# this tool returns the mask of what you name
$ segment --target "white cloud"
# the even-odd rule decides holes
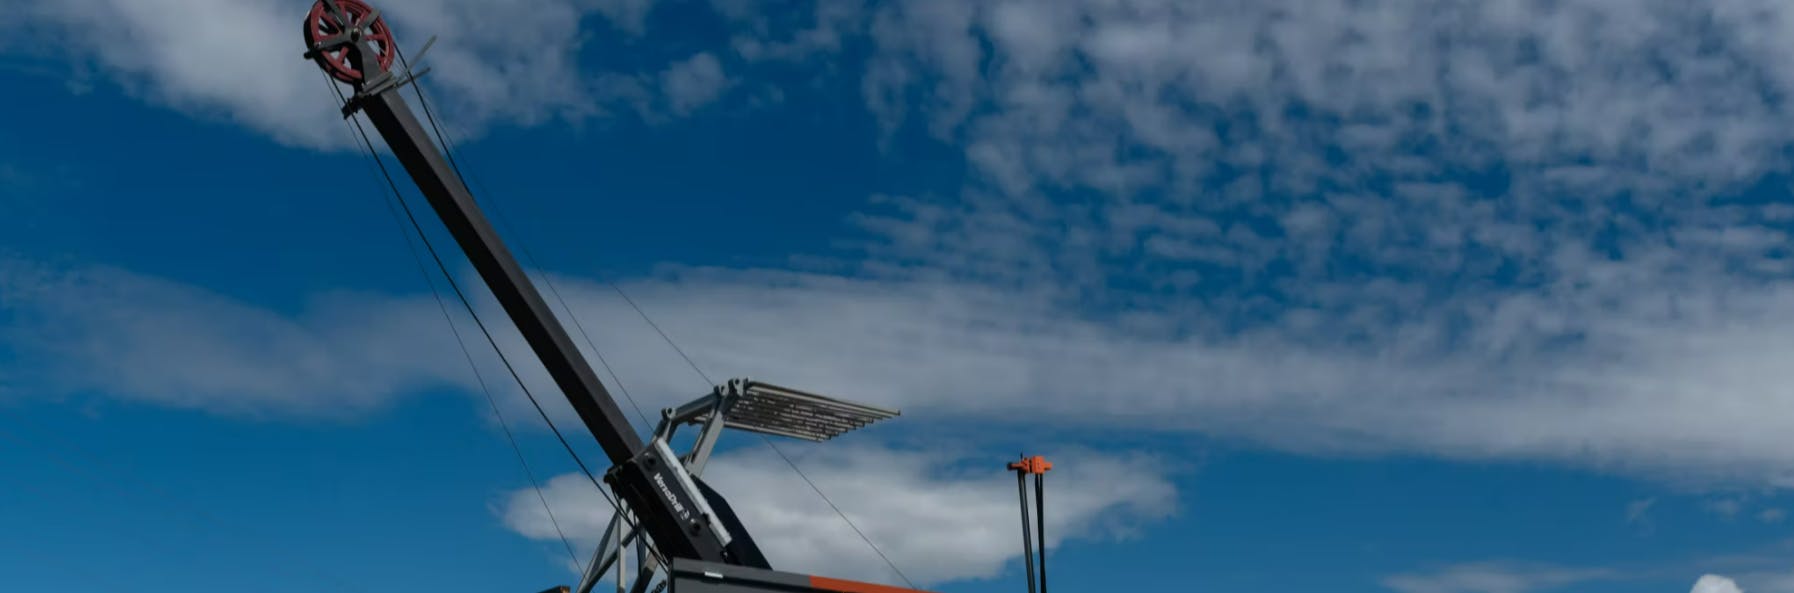
[[[1776,96],[1794,91],[1794,12],[1778,1],[1266,1],[913,1],[884,4],[822,3],[807,22],[760,18],[749,2],[718,2],[733,24],[735,56],[752,63],[815,56],[867,34],[875,55],[861,69],[864,99],[889,129],[916,122],[961,151],[970,175],[941,199],[886,197],[858,222],[880,236],[856,276],[687,270],[627,287],[716,376],[741,374],[904,407],[912,417],[1004,419],[1023,409],[1057,428],[1130,427],[1214,435],[1272,448],[1321,454],[1401,452],[1459,459],[1538,460],[1660,478],[1794,485],[1794,373],[1784,361],[1794,353],[1794,266],[1785,247],[1790,208],[1731,198],[1788,165],[1783,154],[1794,128]],[[365,410],[433,385],[466,386],[458,353],[444,348],[427,299],[361,294],[322,299],[297,313],[273,311],[165,280],[91,269],[71,281],[1,284],[18,319],[7,344],[53,363],[32,376],[70,389],[217,411]],[[331,145],[338,125],[312,66],[295,58],[294,19],[268,1],[187,0],[179,11],[115,0],[38,1],[0,17],[0,29],[77,40],[79,53],[144,97],[191,112],[217,114],[298,145]],[[663,70],[580,78],[574,55],[582,16],[598,12],[625,32],[642,32],[651,3],[513,0],[514,8],[431,0],[387,7],[413,47],[427,32],[440,34],[432,80],[468,121],[535,122],[617,102],[653,116],[659,99],[716,100],[710,83],[728,80],[714,52]],[[571,278],[564,287],[632,389],[650,409],[695,395],[702,388],[621,303]],[[1513,587],[1545,584],[1474,564],[1406,585]],[[194,13],[233,24],[193,31],[180,20]]]
[[[1556,352],[1550,360],[1480,349],[1433,353],[1425,342],[1374,347],[1314,341],[1292,328],[1233,336],[1167,333],[1155,314],[1130,322],[1081,319],[1040,296],[949,282],[860,280],[812,275],[711,271],[628,287],[713,375],[745,374],[903,407],[919,415],[1001,418],[1023,409],[1066,427],[1138,426],[1156,430],[1195,431],[1309,453],[1407,451],[1462,458],[1546,459],[1613,470],[1688,477],[1774,480],[1794,467],[1785,445],[1787,416],[1769,411],[1790,401],[1769,387],[1783,382],[1775,353],[1786,328],[1773,321],[1776,298],[1748,319],[1714,314],[1709,321],[1652,324],[1588,314],[1586,328],[1626,323],[1610,332],[1590,331],[1586,348]],[[640,347],[656,338],[628,329],[633,313],[603,299],[598,288],[564,280],[562,290],[612,330],[598,339],[644,377],[630,380],[639,391],[690,394],[689,380],[670,352]],[[1690,297],[1681,302],[1689,311],[1712,302]],[[1395,328],[1420,337],[1429,328],[1421,326]]]
[[[1702,574],[1693,590],[1697,593],[1706,591],[1723,592],[1747,591],[1751,593],[1794,593],[1794,571],[1789,568],[1788,554],[1790,542],[1783,540],[1749,553],[1709,558],[1688,569],[1675,569],[1687,574]]]
[[[614,512],[609,502],[585,475],[575,473],[556,476],[545,482],[539,499],[533,488],[511,492],[498,510],[506,527],[519,534],[534,539],[557,542],[563,533],[584,548],[588,557],[580,558],[581,563],[588,560],[590,551],[597,543]],[[552,519],[543,508],[544,500],[553,513]]]
[[[736,31],[730,43],[737,55],[751,62],[774,60],[800,61],[839,51],[845,40],[860,33],[868,14],[865,0],[838,0],[815,2],[809,11],[792,10],[786,5],[769,3],[762,0],[712,0],[712,5],[721,16],[733,22]]]
[[[1575,569],[1547,566],[1492,562],[1455,565],[1431,572],[1393,575],[1382,580],[1385,586],[1399,593],[1523,593],[1552,590],[1571,585],[1611,577],[1607,571],[1590,569]]]
[[[1720,498],[1707,501],[1702,504],[1702,508],[1727,520],[1735,519],[1744,509],[1744,500],[1737,498]]]
[[[629,287],[716,376],[742,374],[902,406],[921,416],[1004,418],[1025,409],[1062,428],[1129,426],[1210,434],[1284,450],[1329,454],[1399,452],[1465,459],[1541,460],[1643,475],[1784,485],[1794,481],[1789,355],[1794,353],[1794,285],[1784,244],[1788,208],[1713,201],[1779,169],[1785,115],[1752,84],[1782,85],[1780,3],[1581,2],[1537,4],[1501,1],[1440,3],[1284,4],[906,2],[886,6],[864,19],[877,51],[864,74],[868,101],[893,126],[914,117],[963,149],[973,177],[952,201],[892,197],[859,222],[883,236],[858,276],[691,270]],[[140,373],[201,392],[296,393],[308,382],[377,402],[425,384],[460,384],[455,358],[367,370],[401,378],[349,390],[307,370],[283,387],[208,384],[215,351],[277,365],[330,321],[186,295],[157,307],[227,310],[283,330],[256,341],[226,330],[185,336],[197,344],[147,357],[73,357],[66,373],[95,388]],[[693,396],[703,388],[626,308],[597,289],[568,280],[568,290],[628,383],[649,408]],[[157,342],[135,335],[144,325],[98,324],[57,342],[92,349]],[[661,92],[650,75],[620,76],[638,101]],[[32,11],[73,19],[89,1]],[[173,316],[117,297],[112,310]],[[1260,174],[1221,179],[1215,164]],[[843,36],[857,18],[825,20]],[[466,25],[451,13],[430,29]],[[373,343],[410,340],[383,333]]]
[[[1743,593],[1743,588],[1742,590],[1734,580],[1722,576],[1709,574],[1701,576],[1691,589],[1691,593]]]
[[[1516,1],[1431,3],[1320,1],[1258,2],[1129,0],[1117,2],[901,2],[883,9],[872,33],[882,49],[878,67],[900,69],[908,75],[873,83],[874,97],[905,90],[884,85],[921,85],[941,108],[928,111],[936,127],[966,141],[969,157],[982,145],[1000,147],[1039,184],[1097,185],[1144,176],[1155,182],[1177,182],[1182,173],[1205,173],[1210,164],[1276,164],[1292,190],[1323,172],[1300,164],[1320,164],[1331,145],[1350,151],[1341,173],[1361,177],[1400,164],[1403,156],[1425,156],[1429,167],[1499,158],[1511,167],[1551,169],[1582,159],[1604,178],[1670,177],[1724,182],[1774,162],[1773,143],[1783,132],[1753,129],[1751,124],[1780,117],[1757,85],[1780,83],[1778,27],[1787,27],[1786,8],[1774,2],[1733,1],[1695,7],[1686,3],[1581,1],[1541,4]],[[1230,117],[1242,118],[1224,143],[1213,125]],[[1031,147],[1024,142],[1051,138],[1084,142]],[[1437,154],[1413,154],[1428,141],[1439,143]],[[968,106],[987,103],[996,108],[973,115]],[[1342,133],[1336,138],[1310,136],[1325,129]],[[1716,52],[1700,48],[1710,42],[1723,44]],[[1295,102],[1307,113],[1285,112]]]
[[[1788,115],[1771,97],[1790,90],[1782,31],[1794,21],[1780,3],[1739,1],[1697,5],[1679,2],[1144,2],[904,2],[879,9],[870,32],[879,49],[866,77],[866,101],[891,126],[919,120],[937,137],[961,149],[972,172],[965,192],[940,200],[896,198],[862,224],[889,239],[871,248],[872,270],[902,278],[962,277],[1048,301],[1114,328],[1142,320],[1161,347],[1190,358],[1122,357],[1208,380],[1223,370],[1202,363],[1242,356],[1223,376],[1254,379],[1253,385],[1215,384],[1184,400],[1143,384],[1150,402],[1199,402],[1205,415],[1230,396],[1321,429],[1318,436],[1269,435],[1282,446],[1384,445],[1448,455],[1568,458],[1613,469],[1784,480],[1788,462],[1767,459],[1780,423],[1752,420],[1794,406],[1775,361],[1794,351],[1775,319],[1791,302],[1782,206],[1718,202],[1787,167]],[[1694,459],[1709,457],[1732,468],[1709,473]]]
[[[656,4],[656,0],[595,0],[584,3],[592,6],[618,29],[633,35],[643,35],[646,31],[646,20]]]
[[[287,142],[322,146],[340,142],[333,94],[323,84],[316,67],[301,60],[293,48],[303,51],[298,32],[306,7],[287,4],[283,12],[279,3],[209,0],[166,2],[78,0],[71,2],[27,2],[10,8],[16,18],[5,31],[12,35],[29,34],[28,38],[63,39],[56,47],[94,61],[114,74],[124,86],[149,100],[208,115],[222,114],[237,124],[271,133]],[[3,49],[23,52],[28,43],[16,41]],[[193,26],[201,17],[211,26]]]
[[[728,88],[730,82],[724,73],[720,63],[714,55],[706,52],[696,54],[687,59],[672,64],[660,74],[660,82],[671,111],[676,114],[685,114],[714,101]]]
[[[1020,526],[1013,480],[996,465],[966,465],[962,456],[929,451],[891,450],[833,443],[815,447],[784,446],[807,475],[903,572],[918,584],[995,577],[1009,561],[1019,562]],[[726,495],[777,569],[828,576],[900,583],[869,547],[778,458],[759,447],[719,455],[708,467],[706,478]],[[1049,549],[1071,539],[1102,539],[1126,533],[1127,528],[1168,516],[1175,509],[1176,493],[1162,465],[1146,458],[1078,453],[1053,455],[1056,469],[1047,476]],[[583,476],[568,475],[552,479],[545,491],[562,528],[590,549],[610,518],[609,506]],[[528,537],[553,541],[556,536],[532,490],[515,491],[501,511],[507,526]]]
[[[292,145],[340,148],[344,143],[333,92],[326,88],[316,65],[303,60],[299,26],[310,3],[269,0],[31,0],[9,8],[9,19],[0,21],[0,31],[13,37],[0,51],[41,54],[42,41],[56,39],[54,46],[79,63],[93,62],[103,73],[142,98],[200,116],[223,118]],[[588,15],[602,15],[624,31],[640,33],[651,0],[507,0],[500,3],[460,0],[397,0],[377,3],[393,25],[401,47],[415,51],[431,34],[440,38],[426,58],[433,70],[425,80],[457,128],[474,131],[496,122],[528,125],[556,118],[578,118],[598,112],[595,102],[614,92],[584,80],[577,56]]]
[[[9,372],[16,383],[32,382],[34,392],[91,393],[170,406],[236,414],[276,414],[342,418],[359,416],[405,394],[432,387],[468,388],[473,381],[463,366],[455,373],[453,347],[432,301],[353,294],[321,295],[311,300],[302,314],[287,316],[187,285],[110,268],[54,271],[18,262],[0,261],[0,312],[13,321],[0,331],[0,342],[21,356]]]
[[[1041,296],[946,281],[878,280],[787,273],[694,271],[625,287],[715,378],[743,375],[905,409],[914,421],[951,417],[1001,421],[1022,410],[1049,426],[1072,429],[1124,426],[1168,433],[1200,433],[1287,451],[1323,454],[1400,452],[1463,459],[1541,460],[1668,479],[1784,485],[1794,473],[1787,398],[1773,386],[1792,382],[1778,354],[1793,331],[1777,314],[1785,297],[1734,293],[1723,298],[1753,315],[1717,310],[1719,296],[1681,299],[1687,317],[1649,323],[1623,316],[1582,314],[1586,344],[1542,358],[1476,349],[1434,354],[1423,341],[1372,348],[1312,341],[1294,328],[1229,336],[1168,333],[1164,314],[1116,320],[1083,319]],[[55,282],[54,289],[12,296],[17,325],[12,343],[60,364],[43,368],[57,383],[100,392],[210,409],[263,404],[277,408],[340,397],[372,406],[430,385],[467,386],[461,355],[433,333],[443,331],[432,300],[362,295],[326,299],[297,316],[270,311],[177,284],[105,271],[73,273],[101,281]],[[602,287],[563,277],[557,284],[580,316],[641,407],[651,410],[700,395],[706,387],[626,305]],[[508,324],[495,323],[500,339],[532,383],[553,394]],[[1428,321],[1395,330],[1423,337]],[[503,372],[487,366],[496,386],[504,387]],[[8,283],[15,294],[30,283]]]
[[[1794,572],[1786,568],[1787,564],[1785,556],[1779,556],[1773,562],[1767,563],[1774,567],[1746,572],[1735,573],[1731,576],[1707,575],[1702,577],[1702,581],[1712,578],[1712,591],[1725,592],[1748,591],[1752,593],[1794,593]],[[1698,582],[1696,592],[1700,591]]]
[[[1787,511],[1781,508],[1769,508],[1763,510],[1756,515],[1760,522],[1768,524],[1781,523],[1787,518]]]
[[[879,49],[866,75],[867,102],[890,125],[918,119],[965,155],[974,190],[944,203],[945,215],[922,220],[894,213],[927,248],[901,254],[970,273],[1038,284],[1049,278],[1078,289],[1155,281],[1171,270],[1196,268],[1217,278],[1178,293],[1213,299],[1283,298],[1339,307],[1317,283],[1362,284],[1349,270],[1375,271],[1405,290],[1451,288],[1513,268],[1551,276],[1550,257],[1567,243],[1582,247],[1599,229],[1632,230],[1664,222],[1639,220],[1639,206],[1704,231],[1698,205],[1788,165],[1778,148],[1790,140],[1786,115],[1765,92],[1784,88],[1780,28],[1793,21],[1779,2],[1568,2],[1172,2],[1144,0],[1112,2],[903,2],[880,9],[870,33]]]

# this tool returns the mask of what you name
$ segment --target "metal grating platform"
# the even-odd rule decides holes
[[[878,421],[899,416],[899,411],[846,401],[768,384],[749,381],[743,385],[737,399],[724,414],[727,427],[814,441],[825,441]]]

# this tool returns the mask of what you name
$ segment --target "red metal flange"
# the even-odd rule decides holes
[[[307,47],[313,51],[314,58],[325,71],[336,80],[358,86],[366,76],[350,57],[354,39],[366,41],[373,50],[382,69],[390,69],[395,55],[391,31],[375,10],[361,0],[334,0],[335,5],[345,23],[339,22],[339,15],[330,10],[325,0],[317,0],[309,13],[304,30]],[[320,47],[320,43],[327,42],[349,30],[348,43],[334,43],[327,47]]]

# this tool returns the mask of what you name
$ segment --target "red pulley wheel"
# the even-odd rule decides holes
[[[347,21],[349,27],[360,31],[360,39],[367,41],[374,52],[382,69],[390,70],[394,57],[392,35],[383,18],[373,14],[374,10],[361,0],[334,0],[335,5]],[[360,84],[366,76],[350,57],[352,44],[344,44],[317,52],[316,60],[332,78],[348,84]],[[325,0],[317,0],[308,15],[304,31],[307,48],[316,48],[319,42],[342,33],[345,28],[325,5]],[[371,22],[366,22],[371,15],[376,16]]]

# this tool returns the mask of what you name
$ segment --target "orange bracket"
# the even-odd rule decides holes
[[[1019,461],[1010,463],[1008,469],[1020,472],[1026,474],[1043,474],[1052,469],[1053,465],[1042,456],[1037,455],[1030,457],[1025,457]]]

